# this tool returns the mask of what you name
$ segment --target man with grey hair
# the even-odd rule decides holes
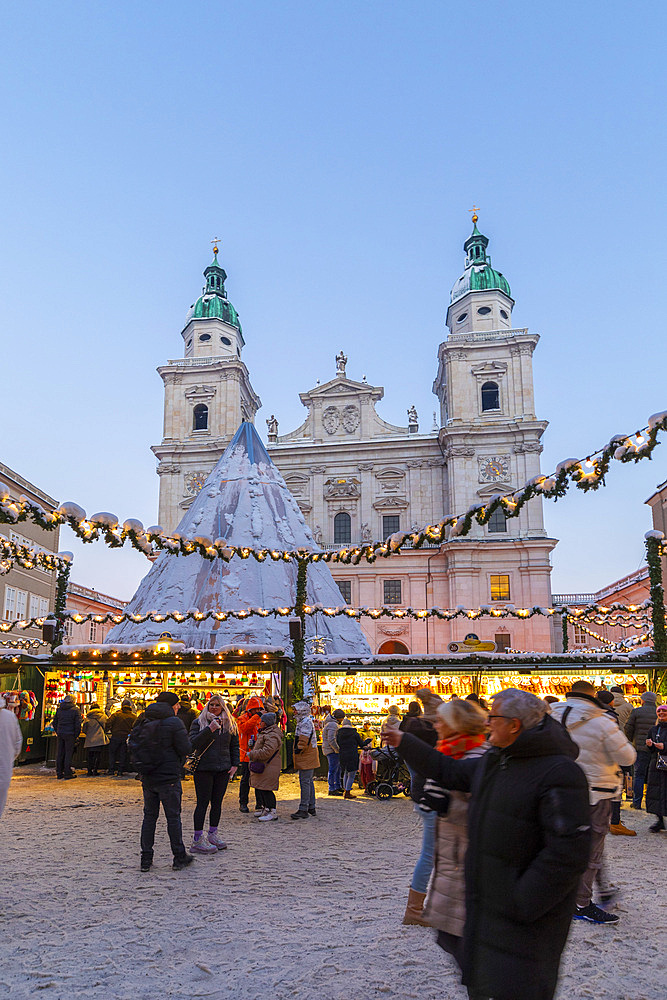
[[[548,715],[544,701],[527,692],[509,688],[495,696],[489,718],[491,748],[482,757],[455,759],[438,752],[409,734],[394,731],[386,738],[410,767],[446,788],[471,793],[468,820],[468,848],[465,859],[466,917],[462,949],[457,956],[470,1000],[550,1000],[556,988],[560,958],[570,928],[578,881],[588,862],[590,838],[587,781],[575,761],[578,750],[564,728]]]

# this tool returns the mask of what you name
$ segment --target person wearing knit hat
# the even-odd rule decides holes
[[[76,777],[71,765],[74,747],[81,730],[81,714],[71,695],[67,694],[60,702],[53,719],[52,725],[57,737],[56,766],[56,775],[58,779],[68,780]]]
[[[108,742],[105,729],[108,718],[96,701],[89,705],[89,709],[82,726],[82,730],[85,734],[84,746],[87,754],[87,776],[98,776],[101,755]]]
[[[108,752],[108,774],[120,777],[129,769],[129,763],[127,751],[127,738],[137,720],[137,716],[134,711],[132,701],[126,697],[122,702],[120,709],[109,716],[105,728],[109,737]]]
[[[637,753],[637,758],[634,765],[633,780],[633,794],[632,809],[641,809],[651,754],[647,747],[646,742],[650,730],[656,723],[656,709],[657,697],[655,693],[650,691],[644,691],[641,696],[642,705],[632,710],[624,727],[625,735],[633,744]]]
[[[249,792],[251,785],[248,752],[255,740],[261,723],[261,716],[264,711],[263,701],[255,695],[244,701],[239,701],[234,711],[239,732],[240,758],[239,811],[245,814],[249,814]],[[260,803],[259,795],[255,794],[255,816],[261,815],[264,810]]]
[[[618,836],[636,836],[636,832],[626,826],[621,821],[622,785],[611,801],[610,834]],[[605,709],[607,715],[620,727],[620,719],[614,707],[614,694],[610,691],[603,689],[596,693],[597,699]],[[601,893],[602,901],[608,901],[619,892],[615,887],[606,889],[603,881]],[[620,769],[626,773],[631,771],[631,767],[626,766]],[[601,868],[598,873],[602,878],[603,869]],[[596,881],[600,887],[600,879],[596,877]]]
[[[281,757],[282,735],[274,712],[264,712],[261,717],[256,739],[253,746],[248,749],[250,784],[255,790],[258,808],[255,814],[260,821],[270,821],[278,819],[275,793],[278,789],[282,764]]]
[[[381,742],[381,746],[386,746],[386,735],[388,731],[400,728],[400,711],[397,705],[391,705],[388,710],[388,715],[383,719],[380,732]]]
[[[298,810],[290,816],[292,820],[306,819],[316,815],[316,801],[314,781],[314,772],[319,766],[320,761],[317,743],[317,737],[310,704],[303,700],[295,703],[293,708],[296,719],[293,754],[294,758],[294,767],[298,772],[300,788],[300,801]]]

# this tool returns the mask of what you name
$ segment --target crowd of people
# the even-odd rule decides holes
[[[610,907],[618,892],[603,861],[606,835],[636,836],[620,819],[623,789],[633,808],[641,810],[645,791],[647,811],[656,817],[649,831],[661,834],[667,812],[667,704],[657,705],[657,695],[647,690],[634,708],[618,688],[599,692],[585,680],[577,680],[563,701],[510,688],[497,694],[489,708],[476,694],[444,701],[427,688],[419,689],[404,716],[392,705],[377,735],[368,721],[358,730],[343,710],[322,706],[321,744],[327,763],[328,795],[352,799],[355,779],[366,788],[374,778],[374,747],[392,748],[409,771],[411,797],[421,822],[421,849],[411,878],[403,923],[435,928],[437,944],[458,963],[470,1000],[550,1000],[555,991],[561,955],[572,919],[613,926],[620,918]],[[278,819],[276,796],[284,763],[283,740],[287,719],[281,699],[249,697],[232,706],[216,693],[203,704],[165,690],[138,715],[127,698],[109,715],[93,703],[83,720],[70,696],[60,702],[53,724],[57,736],[56,775],[64,781],[74,776],[71,764],[75,741],[83,734],[90,777],[99,774],[105,750],[109,775],[137,771],[143,791],[140,868],[146,873],[152,866],[156,825],[161,807],[164,812],[176,871],[189,866],[197,855],[211,855],[228,847],[220,831],[222,804],[230,783],[239,771],[239,810],[248,815],[251,790],[255,798],[254,816],[262,823]],[[314,775],[320,764],[317,723],[310,703],[298,700],[294,712],[293,764],[299,779],[299,805],[291,820],[305,820],[317,815]],[[0,710],[0,816],[5,802],[13,763],[21,748],[21,734],[14,713]],[[182,778],[192,775],[196,800],[190,849],[184,846],[181,816]]]

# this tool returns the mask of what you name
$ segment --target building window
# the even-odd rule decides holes
[[[482,384],[481,392],[482,411],[500,410],[499,391],[499,385],[495,382],[489,381]]]
[[[384,515],[382,519],[383,529],[382,539],[386,540],[391,535],[400,531],[400,515]]]
[[[509,575],[496,575],[490,575],[490,596],[492,601],[510,601],[510,579]]]
[[[496,650],[499,652],[506,652],[511,646],[511,636],[506,633],[499,633],[494,635],[494,640],[496,644]]]
[[[40,602],[47,603],[35,595],[30,595],[29,610],[29,616],[31,619],[41,617],[40,612]]]
[[[339,512],[334,519],[334,544],[351,544],[351,518],[349,514],[345,512]]]
[[[227,346],[231,346],[231,341],[228,337],[224,336],[221,336],[221,343]]]
[[[16,610],[16,589],[6,585],[5,591],[4,620],[14,620],[16,616],[15,612]]]
[[[479,307],[477,311],[479,315],[483,315],[484,316],[489,315],[492,311],[491,307],[486,306]]]
[[[378,650],[378,654],[385,655],[409,655],[409,650],[405,644],[396,640],[388,640],[381,645]]]
[[[74,628],[74,622],[70,619],[65,621],[64,631],[64,635],[66,639],[71,640],[73,636]]]
[[[199,341],[202,342],[206,342],[210,341],[211,337],[211,335],[206,333],[199,335]]]
[[[384,592],[384,604],[399,604],[402,602],[401,589],[401,580],[383,580]]]
[[[92,621],[89,624],[89,642],[98,642],[98,624]]]
[[[587,645],[587,640],[588,636],[583,627],[579,623],[574,623],[573,627],[574,633],[574,645]]]
[[[193,430],[204,430],[208,429],[208,407],[204,404],[199,404],[195,405],[193,412]]]
[[[487,523],[489,533],[507,533],[507,521],[506,516],[503,510],[498,507],[492,514]]]
[[[40,598],[39,603],[39,617],[43,617],[47,616],[48,612],[48,599],[44,598]]]
[[[350,605],[352,600],[351,593],[351,580],[335,580],[336,583],[340,591],[342,597],[346,604]]]

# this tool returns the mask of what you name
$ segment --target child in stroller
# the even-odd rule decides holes
[[[403,792],[406,796],[410,796],[410,773],[394,748],[386,746],[370,751],[371,755],[377,762],[377,769],[376,778],[367,785],[365,790],[367,794],[371,794],[381,799],[388,799]]]

